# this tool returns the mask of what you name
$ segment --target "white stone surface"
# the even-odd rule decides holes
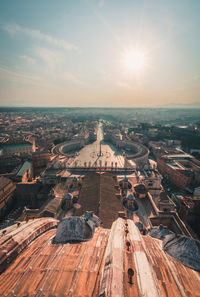
[[[116,167],[115,163],[117,163],[117,167],[124,167],[125,165],[125,160],[121,153],[116,147],[111,144],[104,143],[103,138],[103,130],[102,123],[99,123],[97,131],[97,139],[94,143],[87,145],[83,148],[80,151],[78,155],[75,159],[74,162],[71,163],[70,167],[74,167],[76,161],[76,166],[79,167],[85,166],[84,162],[86,162],[86,166],[94,167],[95,166],[100,167],[100,165],[110,167],[113,163],[113,167]],[[98,156],[98,155],[100,148],[100,142],[102,142],[101,146],[102,156]]]

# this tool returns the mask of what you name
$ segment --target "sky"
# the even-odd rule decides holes
[[[80,0],[0,0],[0,106],[79,107],[143,107],[166,106],[181,104],[189,105],[193,103],[200,104],[200,0]]]

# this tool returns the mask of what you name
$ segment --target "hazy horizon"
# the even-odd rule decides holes
[[[171,0],[167,1],[157,0],[148,1],[132,0],[82,0],[72,1],[62,0],[24,1],[1,0],[0,8],[0,106],[11,107],[59,107],[130,108],[159,108],[177,108],[200,108],[200,42],[199,37],[200,20],[199,16],[200,6],[200,0]]]
[[[0,105],[0,108],[69,108],[74,109],[78,108],[85,109],[89,108],[94,109],[113,109],[149,109],[153,108],[158,109],[200,109],[200,102],[192,102],[194,103],[182,104],[176,104],[172,103],[160,105],[138,106],[122,106],[124,105],[118,106],[78,106],[56,105],[51,105],[53,106],[47,105],[5,105]]]

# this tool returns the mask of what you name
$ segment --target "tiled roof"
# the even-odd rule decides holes
[[[92,239],[86,242],[70,244],[53,244],[51,239],[55,236],[56,230],[48,230],[34,240],[0,276],[0,296],[44,296],[101,297],[122,297],[143,296],[147,297],[162,296],[186,296],[199,297],[200,287],[200,273],[189,268],[176,261],[163,251],[161,241],[153,238],[148,235],[142,236],[132,220],[127,220],[119,218],[113,224],[111,230],[99,228],[97,228]],[[132,280],[128,274],[130,268],[133,273]],[[29,235],[33,235],[34,230],[31,231]],[[18,230],[19,237],[21,226]]]
[[[81,205],[81,209],[76,212],[77,215],[82,215],[85,211],[90,210],[94,211],[94,212],[100,219],[102,222],[104,228],[110,228],[114,220],[116,220],[118,216],[118,211],[123,210],[122,202],[117,198],[115,194],[116,194],[114,186],[115,186],[115,182],[112,174],[108,173],[100,174],[95,173],[91,173],[86,175],[83,181],[79,201]]]
[[[50,216],[50,214],[54,216],[56,216],[61,204],[62,200],[62,196],[56,196],[54,199],[50,200],[40,212],[42,216]]]
[[[35,240],[16,260],[0,277],[0,296],[8,296],[9,294],[13,294],[13,296],[66,296],[80,296],[82,297],[91,296],[97,284],[96,282],[101,265],[101,260],[103,256],[107,242],[109,231],[99,228],[95,233],[95,234],[91,241],[74,244],[70,244],[60,245],[51,243],[51,239],[55,236],[56,230],[52,230],[48,231]]]
[[[2,189],[7,185],[12,182],[11,181],[11,180],[2,176],[0,178],[0,189]]]
[[[93,213],[97,213],[98,209],[99,199],[99,194],[100,190],[99,179],[100,179],[99,174],[95,173],[90,173],[86,175],[85,176],[82,182],[82,187],[79,198],[79,202],[81,205],[81,209],[77,211],[76,212],[77,215],[81,215],[86,212],[85,211],[89,210],[95,212]]]
[[[113,223],[113,224],[105,253],[99,287],[99,296],[124,296],[143,296],[147,297],[158,296],[199,296],[200,288],[200,273],[189,268],[176,261],[163,251],[162,246],[162,242],[149,236],[142,236],[133,221],[119,219]],[[132,284],[130,284],[128,274],[129,269],[133,270]]]
[[[30,221],[26,224],[22,224],[21,227],[17,228],[8,234],[5,231],[5,235],[0,238],[0,272],[6,268],[17,256],[26,246],[38,236],[47,230],[54,228],[57,226],[57,221],[51,218],[45,219],[41,218],[43,219],[39,219]]]

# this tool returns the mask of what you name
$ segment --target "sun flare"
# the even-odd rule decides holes
[[[144,52],[142,50],[138,49],[129,49],[131,50],[127,50],[123,55],[123,65],[126,71],[132,74],[136,74],[141,72],[144,70],[146,61],[146,56]]]

